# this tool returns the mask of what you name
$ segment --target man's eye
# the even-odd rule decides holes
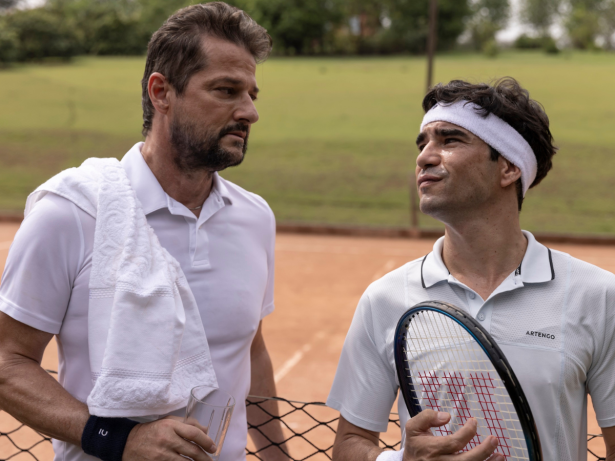
[[[234,93],[234,89],[229,87],[221,87],[216,90],[219,91],[227,95],[231,95]]]
[[[459,142],[459,140],[455,138],[449,138],[445,139],[445,144],[446,144],[454,142]]]
[[[424,150],[425,145],[419,145],[417,146],[420,153],[421,151],[422,153],[423,148]]]

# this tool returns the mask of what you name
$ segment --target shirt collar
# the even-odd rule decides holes
[[[538,242],[530,232],[522,231],[528,242],[527,249],[521,264],[516,271],[518,275],[523,283],[541,283],[553,280],[555,276],[550,249]],[[448,281],[450,273],[447,268],[442,258],[442,251],[445,237],[442,237],[434,243],[433,251],[424,257],[421,264],[421,280],[423,288],[428,288],[442,281]]]
[[[216,191],[216,194],[220,196],[228,205],[233,203],[231,195],[226,184],[226,180],[219,176],[217,172],[214,173],[213,181],[212,192]]]
[[[551,250],[537,241],[531,232],[523,231],[523,233],[526,237],[528,242],[526,253],[520,267],[520,275],[524,283],[541,283],[553,280],[555,277],[555,273],[552,260]]]
[[[182,205],[173,200],[163,189],[142,156],[141,151],[144,142],[139,142],[132,147],[120,161],[125,170],[128,178],[135,193],[141,204],[146,215],[163,208],[170,208],[170,204]],[[232,204],[232,199],[224,179],[219,176],[217,172],[214,173],[212,189],[210,196],[217,198],[221,198],[227,204]]]

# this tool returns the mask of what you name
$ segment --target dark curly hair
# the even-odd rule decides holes
[[[469,101],[482,108],[485,117],[492,113],[500,118],[513,127],[530,145],[537,159],[537,175],[530,187],[534,187],[542,181],[552,167],[552,158],[558,149],[553,145],[553,138],[549,126],[549,120],[541,104],[530,98],[529,93],[514,78],[506,77],[496,81],[492,85],[484,84],[474,84],[460,80],[454,80],[446,84],[438,84],[430,90],[423,100],[422,106],[426,113],[438,103],[445,103],[450,104],[460,101]],[[519,211],[524,200],[520,178],[516,184]],[[499,158],[500,153],[491,147],[491,159],[495,161]]]
[[[223,2],[211,2],[209,3],[192,5],[179,10],[165,21],[163,25],[154,33],[149,42],[145,69],[142,81],[143,135],[146,137],[151,128],[154,112],[154,108],[148,94],[148,80],[152,73],[157,72],[162,73],[180,96],[192,76],[207,66],[207,57],[204,53],[202,42],[203,37],[214,37],[224,39],[248,50],[258,63],[266,60],[272,50],[272,40],[267,31],[243,11]]]

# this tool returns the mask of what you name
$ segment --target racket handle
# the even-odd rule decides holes
[[[403,448],[402,450],[396,451],[389,451],[391,450],[384,451],[377,457],[376,461],[402,461],[403,459]]]

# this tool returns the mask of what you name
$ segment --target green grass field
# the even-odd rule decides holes
[[[420,105],[424,87],[425,61],[417,57],[390,58],[314,59],[272,59],[259,67],[256,75],[262,92],[257,105],[262,119],[254,126],[248,156],[242,166],[223,172],[223,176],[268,199],[280,222],[309,222],[400,227],[409,223],[408,179],[416,154],[414,142],[422,115]],[[539,53],[506,53],[493,60],[477,55],[443,55],[436,60],[436,82],[459,78],[479,82],[511,74],[520,81],[548,110],[559,151],[555,158],[555,167],[542,184],[528,193],[522,214],[523,227],[537,231],[591,233],[615,233],[615,54],[568,54],[550,57]],[[121,156],[140,138],[140,83],[144,58],[82,58],[69,65],[20,67],[0,72],[0,211],[22,211],[27,194],[51,175],[90,156]],[[432,227],[438,223],[421,215],[421,226]]]

